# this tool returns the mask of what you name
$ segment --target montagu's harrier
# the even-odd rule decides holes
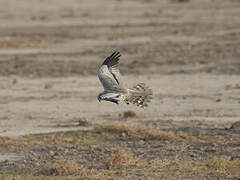
[[[98,99],[99,101],[103,100],[112,102],[117,104],[121,101],[123,101],[127,104],[131,103],[141,107],[145,108],[152,98],[152,90],[145,85],[144,83],[140,83],[135,86],[132,88],[124,88],[123,83],[119,70],[119,59],[121,55],[120,52],[114,52],[111,56],[107,57],[101,66],[98,71],[98,76],[105,90],[98,95]]]

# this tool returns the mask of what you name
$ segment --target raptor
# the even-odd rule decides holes
[[[121,55],[120,52],[114,52],[111,56],[107,57],[103,63],[98,70],[98,75],[99,79],[103,86],[104,90],[104,91],[99,94],[97,98],[98,98],[99,102],[103,100],[112,102],[118,104],[119,104],[119,102],[123,101],[127,104],[133,104],[143,108],[148,106],[148,104],[151,100],[153,95],[152,90],[143,83],[139,83],[131,88],[125,88],[122,81],[121,76],[119,69],[119,59]]]

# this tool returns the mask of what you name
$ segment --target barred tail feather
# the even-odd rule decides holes
[[[153,93],[152,94],[152,90],[143,83],[142,83],[137,84],[137,85],[130,89],[128,89],[128,94],[126,98],[125,99],[125,103],[128,104],[132,103],[133,104],[143,108],[148,106],[148,103],[151,101]]]

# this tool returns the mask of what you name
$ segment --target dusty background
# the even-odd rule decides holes
[[[72,0],[66,1],[48,0],[23,1],[12,0],[1,2],[0,11],[0,75],[1,98],[0,135],[16,136],[25,134],[59,130],[56,126],[62,123],[70,124],[80,118],[86,118],[96,123],[108,120],[127,110],[133,110],[144,116],[140,121],[157,120],[175,120],[180,121],[191,120],[225,122],[239,120],[240,90],[239,84],[240,62],[239,58],[240,50],[240,2],[232,0],[228,1],[193,0],[183,3],[176,1],[112,1],[108,0],[94,1],[82,1]],[[143,110],[123,104],[118,106],[104,102],[100,105],[95,96],[103,89],[96,76],[97,69],[104,59],[115,50],[121,51],[121,71],[126,82],[126,86],[130,87],[140,82],[144,82],[153,88],[154,99],[148,108]]]
[[[57,131],[81,129],[87,130],[93,128],[79,126],[79,121],[86,120],[94,124],[101,124],[106,122],[119,121],[123,123],[130,121],[132,125],[146,125],[163,130],[171,124],[171,128],[194,127],[213,129],[217,128],[222,129],[229,128],[233,122],[240,120],[240,14],[240,2],[236,0],[191,0],[187,2],[183,2],[176,0],[77,0],[9,0],[0,2],[0,125],[0,136],[19,137],[24,135]],[[128,88],[140,82],[144,82],[153,89],[154,99],[147,109],[141,109],[123,104],[117,105],[106,102],[99,103],[96,98],[102,88],[96,75],[97,69],[104,59],[116,50],[122,53],[120,70]],[[130,119],[123,118],[122,114],[129,110],[134,111],[138,116]],[[1,155],[0,159],[5,160],[11,156]]]

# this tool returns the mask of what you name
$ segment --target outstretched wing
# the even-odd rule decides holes
[[[121,56],[120,52],[114,52],[111,56],[107,57],[101,66],[98,71],[98,76],[104,88],[104,90],[109,91],[125,91],[121,78],[121,76],[119,70],[119,57]]]

